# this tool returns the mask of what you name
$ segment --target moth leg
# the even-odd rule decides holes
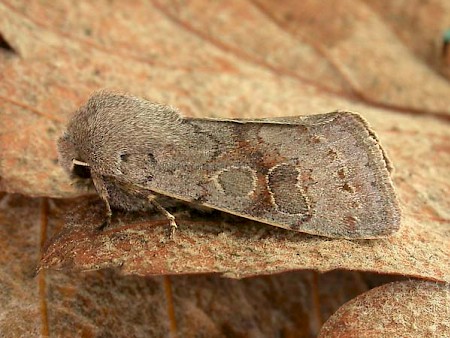
[[[175,221],[175,216],[174,216],[165,209],[155,200],[155,196],[151,194],[148,198],[148,199],[153,206],[169,220],[170,230],[170,234],[169,238],[173,240],[175,232],[178,227]]]
[[[98,230],[102,230],[110,226],[111,224],[112,213],[110,205],[108,199],[101,198],[104,200],[106,208],[106,218],[104,222],[98,227]]]
[[[112,211],[109,202],[109,194],[103,179],[99,176],[97,174],[91,173],[93,182],[96,189],[99,195],[104,202],[106,207],[106,218],[104,222],[98,227],[98,230],[102,230],[105,228],[110,226],[111,222],[112,215]]]

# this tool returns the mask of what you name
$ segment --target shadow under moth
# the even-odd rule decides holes
[[[62,166],[75,180],[91,182],[106,205],[108,224],[112,216],[111,207],[132,211],[152,206],[169,218],[172,229],[176,227],[174,217],[158,202],[168,197],[211,208],[286,229],[329,237],[354,239],[386,237],[399,229],[400,223],[400,210],[390,176],[392,167],[374,133],[360,115],[348,112],[336,112],[318,115],[260,119],[223,119],[182,117],[174,108],[127,95],[102,91],[93,95],[86,104],[77,110],[67,125],[67,129],[58,141],[59,159]]]

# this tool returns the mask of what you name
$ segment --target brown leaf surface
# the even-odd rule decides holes
[[[403,227],[400,232],[389,238],[378,240],[333,240],[293,232],[219,213],[191,216],[181,212],[177,215],[179,228],[174,241],[167,241],[168,221],[155,214],[153,220],[142,215],[117,213],[117,217],[111,227],[101,231],[97,230],[104,220],[104,204],[97,199],[84,199],[74,208],[75,203],[59,203],[62,213],[70,214],[63,229],[51,241],[44,253],[41,263],[42,268],[70,270],[90,270],[111,267],[118,267],[122,273],[140,275],[202,273],[213,272],[237,278],[302,269],[312,269],[323,271],[338,269],[358,270],[420,277],[441,281],[450,281],[450,250],[446,236],[448,231],[447,225],[436,222],[432,233],[418,222],[410,227]],[[56,221],[56,215],[50,215],[52,221]]]
[[[448,285],[441,285],[429,282],[409,281],[404,281],[387,284],[374,289],[352,300],[340,308],[322,327],[319,337],[356,337],[360,338],[381,336],[386,337],[450,337],[450,289]]]
[[[341,2],[331,5],[314,2],[231,1],[210,3],[205,1],[175,2],[152,1],[114,2],[103,1],[83,2],[59,1],[48,7],[36,2],[5,0],[0,5],[0,34],[13,51],[3,48],[0,53],[0,96],[2,120],[0,139],[2,190],[37,196],[69,197],[75,194],[56,162],[55,139],[61,132],[68,117],[94,90],[107,87],[120,89],[179,107],[186,114],[199,116],[254,117],[310,114],[342,109],[359,111],[373,124],[384,140],[394,136],[395,143],[401,145],[400,138],[412,138],[410,147],[430,148],[421,144],[424,137],[430,138],[428,146],[448,151],[440,146],[448,140],[448,128],[440,121],[448,121],[450,114],[450,85],[444,75],[447,68],[439,63],[442,49],[441,35],[450,20],[450,5],[444,0],[420,4],[420,15],[389,3]],[[403,163],[404,150],[391,152],[397,168],[417,166],[414,162]],[[404,20],[393,23],[389,13]],[[419,57],[415,53],[418,49],[429,51]],[[440,160],[436,159],[431,165],[440,167]],[[406,30],[407,21],[414,22]],[[401,125],[403,129],[392,131]]]
[[[45,233],[50,235],[59,231],[60,222],[53,222],[66,211],[52,201],[39,200],[6,194],[0,201],[0,303],[0,335],[7,337],[34,337],[38,336],[63,337],[177,337],[245,337],[276,336],[282,334],[286,337],[315,337],[322,324],[340,305],[373,287],[392,280],[392,277],[341,271],[332,272],[320,275],[309,271],[297,272],[238,280],[226,279],[213,275],[158,277],[143,278],[136,276],[124,276],[112,270],[93,271],[82,273],[51,271],[42,271],[36,278],[33,273],[39,257],[40,246],[45,239]]]

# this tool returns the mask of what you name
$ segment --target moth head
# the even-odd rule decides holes
[[[69,134],[66,133],[58,139],[58,144],[59,162],[65,171],[69,174],[75,185],[83,187],[83,186],[88,187],[92,185],[91,168],[90,164],[84,160],[83,156],[82,156],[77,148],[76,144],[70,138]]]

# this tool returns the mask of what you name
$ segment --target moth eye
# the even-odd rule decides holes
[[[120,155],[121,161],[126,162],[128,161],[129,155],[127,154],[122,154]]]
[[[91,178],[91,174],[90,167],[76,164],[73,165],[72,173],[76,176],[83,179],[87,179]]]

